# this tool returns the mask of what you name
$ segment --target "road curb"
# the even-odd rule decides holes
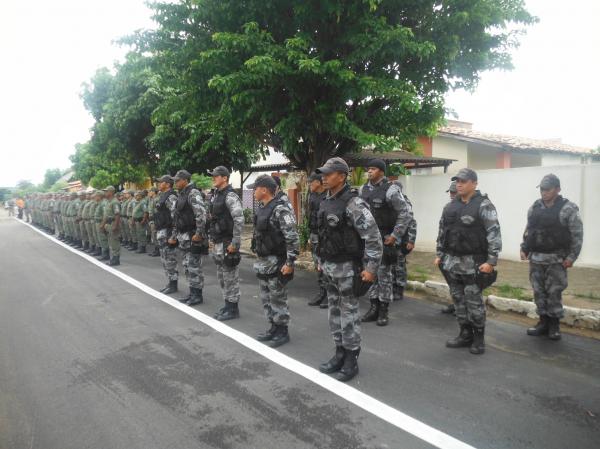
[[[564,316],[560,322],[573,327],[600,331],[600,311],[596,310],[579,308],[568,306],[564,306]],[[535,303],[511,298],[506,298],[493,295],[484,297],[486,304],[500,311],[511,312],[527,316],[533,319],[537,319],[536,307]],[[408,289],[424,293],[444,300],[451,303],[451,298],[448,285],[445,283],[427,280],[426,282],[408,281]]]

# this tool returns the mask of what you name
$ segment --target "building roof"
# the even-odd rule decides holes
[[[592,153],[592,148],[587,148],[574,146],[562,143],[559,139],[553,139],[543,140],[506,135],[476,131],[466,127],[450,125],[440,128],[438,135],[442,137],[446,137],[500,148],[504,150],[515,151],[522,151],[526,152],[533,151],[539,152],[540,151],[587,155]]]

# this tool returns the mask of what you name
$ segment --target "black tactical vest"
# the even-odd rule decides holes
[[[210,231],[211,239],[216,243],[220,243],[224,241],[231,241],[233,237],[234,222],[230,212],[226,204],[226,198],[229,193],[234,191],[230,184],[224,190],[216,190],[213,194],[210,205]]]
[[[358,192],[346,185],[343,190],[332,199],[326,199],[321,202],[318,214],[318,225],[319,243],[318,252],[320,257],[325,261],[335,262],[356,261],[362,259],[364,252],[364,243],[357,231],[347,222],[346,211],[347,205],[350,200],[358,196]]]
[[[167,205],[167,199],[172,195],[176,193],[171,189],[165,192],[162,192],[156,204],[156,210],[154,214],[154,221],[156,229],[159,230],[170,228],[172,225],[172,219],[171,212]]]
[[[536,203],[533,208],[532,215],[528,220],[527,229],[526,247],[528,251],[544,253],[553,253],[560,250],[566,250],[570,247],[571,239],[571,235],[567,226],[563,226],[560,222],[559,216],[562,209],[568,200],[559,196],[551,208],[543,208],[541,201]]]
[[[388,235],[393,232],[398,214],[394,209],[386,200],[387,191],[392,185],[389,181],[385,180],[374,186],[368,183],[364,185],[361,194],[361,198],[365,200],[369,205],[378,227],[382,235]]]
[[[482,201],[488,197],[476,192],[469,202],[465,203],[458,197],[453,200],[444,208],[443,215],[443,250],[449,254],[458,256],[467,255],[473,255],[486,256],[488,247],[487,240],[487,234],[483,223],[479,215],[479,211]]]
[[[192,189],[196,188],[194,184],[190,184],[181,191],[177,200],[177,204],[175,214],[175,222],[178,233],[192,232],[196,230],[196,222],[194,213],[189,201],[189,195]]]
[[[276,255],[281,257],[285,257],[287,252],[286,244],[284,236],[279,227],[273,226],[270,219],[277,205],[286,205],[280,200],[274,199],[265,206],[258,208],[254,220],[255,227],[254,231],[255,243],[255,249],[257,256],[264,257],[271,255]]]
[[[309,194],[308,204],[309,226],[310,232],[314,234],[318,233],[318,214],[320,205],[327,193],[323,192],[319,193],[313,192]]]

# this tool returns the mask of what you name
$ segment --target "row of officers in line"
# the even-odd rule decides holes
[[[120,243],[143,254],[149,234],[161,258],[167,282],[162,292],[169,295],[178,291],[178,251],[189,285],[189,294],[178,300],[192,307],[203,302],[203,255],[209,254],[209,239],[223,298],[223,305],[213,316],[222,321],[238,318],[240,296],[239,275],[240,251],[244,218],[241,200],[229,183],[230,172],[220,165],[211,172],[214,187],[208,199],[192,182],[190,172],[181,169],[174,177],[167,175],[157,179],[158,188],[149,192],[125,192],[118,200],[113,186],[91,193],[38,197],[30,202],[34,223],[58,234],[58,238],[108,261],[109,265],[120,265]],[[399,184],[386,179],[386,163],[378,158],[369,162],[368,182],[356,191],[347,184],[349,167],[342,158],[332,158],[309,177],[308,221],[313,259],[318,272],[319,295],[308,304],[328,308],[329,327],[335,346],[333,357],[319,366],[321,372],[334,374],[339,381],[346,381],[358,374],[358,361],[361,345],[361,322],[375,322],[382,327],[388,324],[388,307],[393,301],[402,299],[406,278],[406,256],[415,247],[416,225],[411,204]],[[451,199],[442,212],[435,263],[439,267],[449,285],[460,330],[458,336],[445,342],[449,348],[468,347],[472,354],[483,354],[486,314],[482,291],[496,280],[495,268],[502,245],[500,227],[496,210],[489,198],[477,189],[478,177],[473,170],[463,169],[454,177],[449,191]],[[539,185],[541,197],[530,209],[521,250],[522,258],[530,260],[530,277],[540,320],[536,326],[526,331],[530,335],[546,335],[555,340],[560,338],[559,321],[562,316],[562,292],[566,287],[567,270],[578,257],[583,242],[583,229],[577,206],[560,196],[560,181],[555,175],[546,175]],[[255,211],[252,250],[256,255],[254,267],[259,283],[260,297],[269,327],[255,338],[274,348],[290,341],[287,284],[293,279],[295,262],[299,254],[300,240],[294,210],[274,177],[262,175],[250,187],[259,206]],[[359,297],[366,294],[370,301],[370,308],[362,317],[359,313]]]

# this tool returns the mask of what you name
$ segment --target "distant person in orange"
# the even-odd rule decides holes
[[[25,203],[23,199],[22,198],[18,198],[16,201],[16,205],[18,209],[18,218],[21,219],[23,218],[23,212],[25,205]]]

